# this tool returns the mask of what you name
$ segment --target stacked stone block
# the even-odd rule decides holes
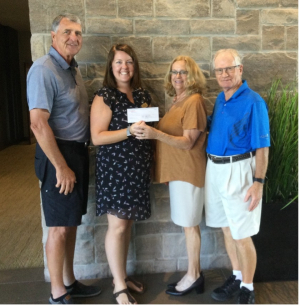
[[[262,72],[264,80],[261,84],[261,78],[251,77],[253,66],[245,66],[245,70],[248,81],[252,88],[262,93],[267,90],[274,76],[282,78],[285,83],[295,79],[297,65],[298,31],[298,2],[294,0],[203,0],[199,1],[149,0],[142,1],[134,0],[70,0],[66,3],[56,0],[45,1],[29,0],[32,40],[32,54],[33,60],[47,53],[51,42],[49,31],[52,18],[62,12],[68,11],[78,15],[82,19],[84,28],[84,45],[77,57],[86,85],[91,100],[94,92],[102,83],[107,53],[112,44],[120,42],[128,43],[134,47],[141,63],[142,75],[144,84],[151,92],[154,106],[159,106],[162,117],[169,101],[165,95],[162,84],[168,64],[176,55],[183,54],[193,57],[205,73],[208,79],[209,86],[216,81],[212,71],[211,61],[214,53],[221,48],[232,47],[238,49],[247,61],[255,55],[259,69],[258,73]],[[214,84],[209,90],[206,96],[207,107],[211,112],[218,90]],[[280,65],[273,65],[266,64],[265,57],[272,62],[274,58],[281,58]],[[290,70],[281,69],[281,65],[286,65]]]
[[[126,43],[133,46],[139,58],[144,87],[150,91],[154,106],[159,106],[161,117],[169,107],[171,100],[164,93],[163,80],[169,64],[174,57],[181,54],[190,56],[195,59],[207,78],[208,90],[205,99],[209,113],[220,90],[213,73],[212,60],[214,54],[218,49],[231,47],[238,49],[244,58],[244,77],[252,88],[264,95],[274,77],[279,77],[286,83],[294,80],[297,74],[298,38],[298,1],[294,0],[118,0],[70,0],[66,1],[52,0],[29,0],[30,18],[32,36],[31,41],[32,55],[33,61],[47,53],[51,44],[51,22],[56,15],[65,12],[70,12],[79,16],[83,23],[83,48],[76,58],[85,82],[90,101],[95,91],[102,86],[107,55],[112,43]],[[170,221],[169,198],[166,185],[153,184],[151,188],[152,198],[152,215],[149,220],[135,223],[132,233],[132,239],[128,261],[129,273],[149,273],[185,270],[187,266],[187,259],[183,230]],[[95,148],[90,146],[91,164],[91,174],[88,213],[83,219],[83,225],[79,226],[75,260],[76,273],[79,278],[102,277],[110,275],[104,248],[104,239],[107,226],[106,217],[95,217],[95,203],[94,164]],[[218,267],[229,267],[229,261],[225,251],[221,230],[206,228],[204,219],[201,224],[202,237],[201,260],[203,269]],[[47,230],[43,223],[44,233],[43,243],[46,239]],[[45,272],[48,279],[48,271],[46,267]]]

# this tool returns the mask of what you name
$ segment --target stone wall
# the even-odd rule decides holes
[[[106,57],[111,45],[118,42],[125,42],[133,46],[139,58],[144,85],[150,92],[155,106],[159,106],[161,117],[170,103],[163,90],[163,79],[169,62],[176,56],[180,54],[188,55],[194,58],[206,75],[209,88],[206,98],[207,107],[210,112],[219,89],[212,71],[211,59],[217,49],[232,47],[240,51],[244,59],[244,77],[252,88],[264,95],[274,77],[281,77],[284,83],[295,79],[297,72],[298,38],[298,2],[294,0],[145,0],[69,0],[64,2],[56,0],[29,0],[31,31],[31,45],[33,61],[48,52],[51,42],[50,30],[53,18],[63,12],[70,12],[78,15],[82,19],[84,38],[83,47],[77,57],[90,100],[93,96],[93,92],[102,86]],[[185,270],[187,265],[184,235],[181,228],[173,224],[170,219],[168,191],[164,185],[156,184],[151,187],[152,197],[152,217],[147,221],[136,223],[133,228],[133,234],[128,263],[129,273],[150,273],[181,270]],[[92,162],[88,213],[83,220],[83,225],[79,227],[75,259],[75,267],[78,278],[101,277],[110,275],[104,248],[104,238],[107,226],[106,217],[95,218],[94,177],[94,162],[95,148],[91,147],[90,152]],[[229,261],[225,251],[221,230],[206,228],[204,219],[201,224],[202,236],[201,263],[204,269],[219,267],[229,267]],[[47,230],[43,223],[45,243]],[[48,271],[45,267],[45,275],[48,280]]]

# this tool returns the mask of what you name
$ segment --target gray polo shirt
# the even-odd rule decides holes
[[[30,111],[35,108],[47,110],[50,114],[48,122],[56,138],[81,142],[89,141],[89,110],[88,99],[83,80],[75,60],[73,59],[70,66],[56,50],[51,46],[49,53],[35,61],[29,71],[27,78],[27,98]]]

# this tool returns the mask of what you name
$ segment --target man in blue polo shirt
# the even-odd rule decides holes
[[[42,202],[46,224],[49,228],[46,246],[46,254],[51,283],[51,294],[49,300],[50,304],[74,304],[73,297],[84,297],[97,295],[101,292],[100,288],[95,286],[86,286],[76,280],[74,275],[73,264],[77,226],[81,224],[82,215],[86,214],[88,191],[89,165],[87,143],[89,139],[89,112],[88,99],[84,84],[74,57],[80,51],[82,44],[82,30],[81,23],[78,17],[70,14],[56,16],[52,24],[52,45],[49,53],[35,61],[28,74],[27,81],[27,96],[30,112],[31,128],[35,135],[37,140],[35,163],[36,174],[41,182],[41,192]]]
[[[221,49],[214,55],[214,70],[219,86],[224,90],[217,97],[212,115],[208,118],[209,126],[209,134],[207,148],[208,158],[205,187],[205,201],[206,225],[212,227],[221,227],[223,231],[226,249],[232,265],[233,273],[224,284],[213,291],[211,296],[218,301],[225,301],[238,293],[238,304],[251,304],[255,303],[253,281],[256,265],[256,251],[251,236],[258,233],[260,224],[263,186],[268,163],[268,156],[270,141],[268,112],[266,102],[255,92],[249,88],[246,81],[242,79],[243,66],[238,52],[233,49]]]

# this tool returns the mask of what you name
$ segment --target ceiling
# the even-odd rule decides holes
[[[14,30],[23,31],[30,31],[29,12],[28,4],[28,0],[0,0],[0,24],[16,29]]]

